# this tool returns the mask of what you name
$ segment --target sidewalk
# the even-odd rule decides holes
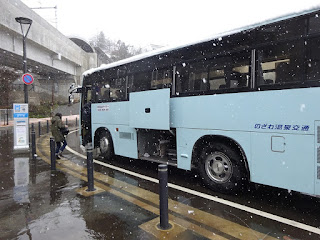
[[[54,114],[58,112],[60,112],[62,115],[63,122],[65,123],[66,119],[70,120],[70,122],[74,123],[77,118],[79,121],[79,103],[75,103],[71,105],[61,105],[56,108],[53,112]],[[43,126],[43,121],[44,122],[47,122],[48,119],[51,126],[51,121],[50,123],[51,118],[49,117],[47,118],[29,118],[29,122],[30,126],[33,122],[35,126],[39,122],[41,122]],[[11,121],[8,122],[8,125],[4,124],[4,122],[0,122],[0,130],[12,127],[14,123],[12,119]]]
[[[51,118],[49,117],[47,118],[29,118],[29,124],[30,126],[33,122],[35,126],[37,124],[39,123],[37,122],[46,123],[48,119],[51,126]],[[79,120],[79,115],[71,115],[67,116],[62,116],[62,120],[65,124],[66,123],[66,119],[68,119],[68,121],[72,122],[72,123],[76,121],[76,119]],[[3,129],[13,127],[14,122],[9,120],[8,125],[0,125],[0,130]]]

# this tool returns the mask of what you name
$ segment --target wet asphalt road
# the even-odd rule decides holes
[[[44,160],[49,153],[45,148],[48,137],[38,138],[39,142],[37,152],[39,156],[36,160],[31,159],[28,154],[21,154],[13,153],[13,136],[12,129],[8,128],[0,131],[0,209],[0,239],[157,239],[161,238],[172,239],[302,239],[320,239],[320,235],[313,232],[292,226],[208,199],[201,197],[196,193],[182,191],[169,187],[169,219],[175,221],[175,232],[155,233],[155,223],[158,218],[158,187],[156,183],[97,164],[95,164],[95,186],[99,185],[102,191],[91,196],[82,196],[78,190],[87,186],[85,171],[80,167],[85,166],[86,160],[70,152],[65,151],[65,158],[57,171],[50,171],[50,165]],[[247,190],[240,194],[231,196],[213,192],[203,186],[196,172],[188,172],[169,167],[169,182],[207,195],[217,197],[301,223],[316,228],[320,228],[320,199],[294,192],[289,193],[285,190],[251,184]],[[156,179],[158,164],[137,160],[119,157],[104,162]],[[84,155],[79,148],[79,139],[76,133],[68,135],[68,144],[70,148]]]

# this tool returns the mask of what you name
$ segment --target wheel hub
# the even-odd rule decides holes
[[[214,161],[212,165],[212,170],[217,174],[219,174],[223,173],[224,169],[224,167],[222,163],[220,162]]]
[[[106,153],[109,147],[109,142],[107,138],[105,137],[104,137],[100,139],[100,148],[101,152],[105,153],[105,151]]]
[[[231,161],[229,157],[223,153],[221,152],[215,152],[208,155],[205,162],[205,170],[207,174],[208,177],[213,181],[222,183],[226,182],[231,178],[233,171],[233,166]]]

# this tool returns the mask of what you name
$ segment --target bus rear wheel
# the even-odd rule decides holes
[[[218,142],[212,142],[208,146],[204,148],[201,154],[201,160],[199,170],[201,177],[206,185],[213,190],[219,192],[228,193],[237,192],[242,189],[245,185],[247,177],[245,166],[241,154],[233,148],[228,145],[224,143]]]
[[[99,134],[99,141],[100,155],[105,159],[109,159],[113,157],[114,153],[113,144],[111,136],[109,132],[106,132],[104,131]]]

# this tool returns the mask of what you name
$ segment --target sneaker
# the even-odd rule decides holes
[[[61,159],[58,154],[57,156],[56,154],[56,159]]]

